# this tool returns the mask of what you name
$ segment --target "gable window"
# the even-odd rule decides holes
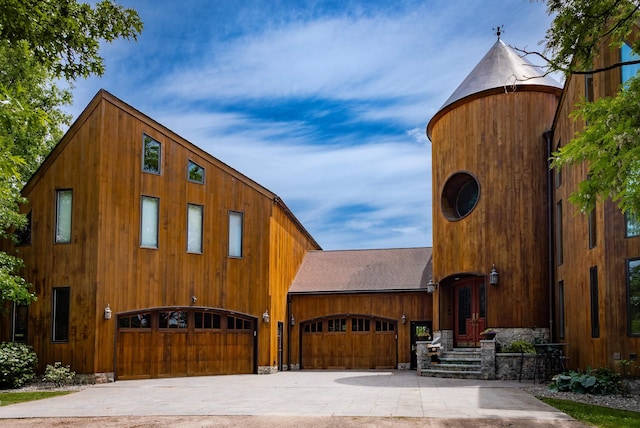
[[[626,237],[631,237],[640,236],[640,219],[633,215],[627,212],[624,216],[625,216],[626,231]]]
[[[599,311],[598,282],[598,273],[597,266],[590,267],[590,280],[591,314],[591,338],[597,338],[600,336],[599,321]]]
[[[634,336],[640,336],[640,259],[631,259],[627,261],[627,304],[628,334]]]
[[[27,223],[21,228],[16,231],[15,236],[16,234],[17,243],[22,246],[31,245],[31,237],[32,219],[31,210],[26,216]]]
[[[189,159],[188,164],[188,180],[192,182],[199,183],[204,183],[204,168]]]
[[[556,208],[556,252],[557,266],[562,265],[563,261],[563,238],[562,215],[562,201],[558,201]]]
[[[640,69],[640,64],[632,64],[628,65],[621,66],[621,81],[624,85],[631,77],[635,76]],[[623,43],[620,51],[621,57],[621,61],[624,62],[638,60],[640,59],[639,55],[633,52],[631,48],[627,43]]]
[[[158,248],[158,227],[159,205],[159,199],[155,197],[142,196],[141,201],[141,233],[140,244],[142,247],[153,248]]]
[[[70,287],[55,287],[53,291],[52,326],[52,342],[67,342],[68,340],[69,325],[70,305]]]
[[[71,241],[72,205],[73,197],[72,190],[68,189],[56,191],[56,218],[55,241],[57,243],[70,243]]]
[[[161,170],[160,168],[161,162],[161,144],[157,141],[147,135],[143,135],[143,161],[142,168],[144,172],[152,173],[156,174],[160,174]]]
[[[194,253],[202,253],[203,212],[203,205],[188,204],[187,212],[187,252]]]
[[[243,247],[243,213],[234,211],[229,211],[229,250],[228,255],[231,257],[243,257],[242,245]]]

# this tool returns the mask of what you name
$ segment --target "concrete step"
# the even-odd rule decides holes
[[[444,363],[443,364],[441,360],[440,364],[432,364],[426,369],[428,370],[430,369],[446,371],[477,371],[481,369],[481,363],[475,364],[468,364]]]
[[[447,378],[464,379],[481,379],[481,371],[477,370],[472,371],[466,370],[459,371],[435,369],[431,367],[426,370],[421,370],[421,375],[427,377]]]

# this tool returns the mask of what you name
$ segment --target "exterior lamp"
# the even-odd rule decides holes
[[[499,274],[495,267],[495,264],[493,264],[491,271],[489,275],[489,283],[492,285],[497,286],[499,282]]]
[[[107,304],[104,310],[104,319],[106,320],[110,320],[112,316],[112,312],[110,308],[109,304]]]
[[[290,325],[293,326],[294,326],[296,321],[295,320],[294,316],[292,313],[290,320]]]
[[[263,314],[262,316],[263,322],[268,323],[269,323],[270,317],[267,309]]]
[[[430,279],[426,287],[426,290],[428,294],[433,294],[437,289],[437,283],[434,283],[432,279]]]
[[[401,320],[402,324],[406,324],[407,318],[405,313],[404,310],[401,318]]]

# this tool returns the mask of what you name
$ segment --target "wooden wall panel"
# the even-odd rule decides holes
[[[434,234],[433,264],[434,280],[447,287],[447,280],[464,273],[487,276],[494,263],[500,274],[500,284],[496,287],[487,287],[487,322],[490,327],[548,327],[548,265],[546,143],[544,132],[550,129],[557,102],[555,94],[521,90],[511,93],[491,94],[460,105],[443,115],[432,127],[433,196],[434,204],[433,226]],[[451,175],[464,170],[477,178],[480,188],[479,200],[474,210],[466,217],[457,221],[447,221],[441,210],[441,198],[443,187]],[[438,322],[445,326],[450,323],[450,311],[441,312],[434,329],[440,329]]]
[[[570,367],[583,370],[589,367],[608,367],[615,370],[620,370],[615,357],[629,360],[632,353],[640,352],[640,337],[628,337],[627,329],[626,259],[640,257],[640,238],[625,238],[625,217],[611,200],[599,201],[596,206],[597,246],[589,249],[588,218],[567,200],[570,194],[576,190],[579,182],[587,178],[588,169],[586,164],[563,168],[561,184],[555,188],[555,203],[562,201],[563,209],[563,263],[556,268],[556,283],[563,280],[565,299],[564,311],[565,317],[564,324],[565,336],[557,340],[567,341]],[[554,132],[554,145],[567,144],[585,125],[583,120],[570,118],[569,114],[585,96],[585,76],[575,75],[568,79],[556,120]],[[615,69],[607,72],[595,74],[593,83],[595,98],[615,95],[620,84],[620,69]],[[598,270],[598,309],[600,329],[599,337],[591,337],[591,324],[590,268],[595,266]],[[596,59],[595,67],[599,68],[616,62],[619,58],[619,50],[606,48]],[[556,320],[561,312],[556,303],[555,314]],[[559,324],[554,331],[558,337]]]
[[[290,348],[291,364],[300,364],[300,326],[307,320],[319,318],[325,318],[340,314],[363,315],[396,320],[398,327],[398,364],[410,363],[410,322],[432,320],[432,297],[422,290],[413,292],[345,294],[299,295],[291,295],[291,310],[296,320],[296,325],[290,328]],[[304,338],[306,342],[301,346],[308,347],[322,347],[329,357],[333,355],[337,356],[341,351],[333,348],[326,338],[324,343],[319,343],[321,335],[305,334]],[[386,352],[390,345],[388,340],[381,339],[381,345]],[[320,361],[311,362],[305,360],[303,365],[314,364],[320,365]],[[406,317],[406,324],[401,323],[401,319],[403,312]],[[395,337],[393,337],[393,351],[395,354]]]

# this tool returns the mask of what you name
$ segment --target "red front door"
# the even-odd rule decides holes
[[[480,334],[485,328],[486,307],[484,278],[475,277],[462,280],[454,284],[454,346],[459,347],[478,347],[480,344]]]

